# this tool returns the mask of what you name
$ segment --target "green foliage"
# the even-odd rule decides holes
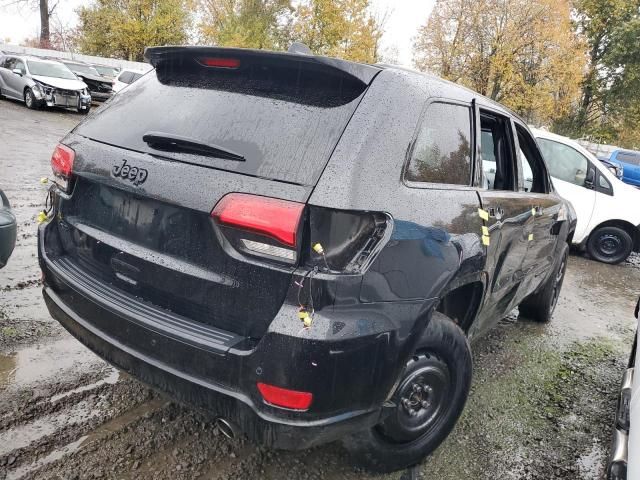
[[[638,43],[640,36],[640,0],[575,0],[575,28],[586,39],[588,60],[581,86],[582,93],[580,101],[574,111],[557,123],[556,129],[571,136],[589,136],[602,143],[611,143],[630,148],[640,148],[640,107],[637,100],[640,93],[640,47]]]
[[[355,61],[374,62],[378,60],[378,46],[382,31],[382,23],[371,14],[371,0],[301,0],[294,2],[287,0],[200,0],[202,19],[197,28],[202,41],[222,46],[282,50],[286,50],[293,41],[304,42],[315,54],[333,56]]]
[[[277,50],[281,50],[288,47],[287,41],[290,18],[293,8],[289,0],[201,0],[199,4],[202,14],[198,29],[201,38],[204,42],[222,46]]]
[[[371,0],[302,0],[296,10],[293,26],[293,38],[306,44],[316,54],[332,56],[354,61],[373,63],[377,61],[379,56],[379,42],[383,32],[382,22],[371,13]]]
[[[433,72],[443,77],[468,86],[482,94],[505,104],[520,113],[529,122],[546,123],[567,113],[578,95],[584,58],[580,53],[580,42],[572,30],[568,1],[562,0],[438,0],[428,21],[419,31],[414,44],[414,63],[419,69]]]
[[[142,62],[144,49],[148,46],[186,43],[188,38],[187,33],[191,23],[189,10],[191,3],[187,0],[97,0],[89,7],[82,7],[78,10],[79,20],[79,50],[84,53],[110,57],[124,58]]]

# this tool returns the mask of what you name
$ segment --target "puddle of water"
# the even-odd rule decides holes
[[[3,456],[15,450],[26,447],[34,442],[54,433],[59,430],[66,428],[73,425],[86,422],[99,414],[99,410],[91,408],[87,402],[83,401],[66,410],[54,414],[41,417],[29,423],[17,426],[0,433],[0,456]]]
[[[52,452],[46,456],[29,465],[22,466],[12,471],[7,472],[6,480],[17,480],[34,471],[46,465],[54,462],[60,459],[66,455],[77,451],[83,444],[88,436],[84,436],[60,449]]]
[[[9,387],[20,388],[31,385],[39,384],[56,377],[73,369],[84,370],[94,365],[98,365],[103,362],[79,342],[71,336],[67,336],[63,339],[47,344],[27,347],[9,355],[0,355],[0,387]]]
[[[5,385],[10,382],[16,368],[16,357],[13,353],[12,355],[0,356],[0,386]]]
[[[589,480],[591,479],[596,480],[601,478],[601,473],[603,470],[603,465],[604,455],[601,447],[598,441],[594,441],[590,452],[578,458],[577,463],[582,479]]]
[[[91,432],[68,444],[58,449],[53,450],[47,455],[30,464],[20,466],[14,470],[7,472],[6,480],[17,480],[39,469],[60,459],[69,454],[74,453],[114,432],[118,431],[129,424],[148,413],[154,412],[162,408],[166,405],[166,400],[157,399],[153,399],[129,410],[101,425]],[[10,449],[20,448],[20,446],[14,446]],[[0,442],[2,438],[0,435]]]
[[[74,394],[88,391],[96,389],[103,385],[107,384],[111,385],[116,384],[120,376],[120,372],[117,369],[113,368],[108,372],[110,373],[106,377],[93,383],[83,386],[75,388],[71,390],[58,394],[54,395],[50,398],[50,402],[53,403],[65,398]]]
[[[558,341],[565,342],[603,336],[621,336],[619,332],[626,328],[630,328],[634,325],[633,310],[638,297],[637,285],[640,284],[640,269],[631,267],[615,266],[605,264],[577,256],[571,256],[559,301],[552,321],[549,326]]]

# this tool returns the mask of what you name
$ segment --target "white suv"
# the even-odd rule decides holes
[[[632,251],[639,251],[640,244],[640,190],[622,182],[604,165],[585,149],[571,139],[540,130],[532,129],[546,162],[556,190],[563,197],[571,202],[577,214],[577,227],[572,242],[588,252],[591,257],[600,261],[613,264],[618,263],[626,259]]]

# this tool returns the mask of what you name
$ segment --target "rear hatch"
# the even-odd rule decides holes
[[[77,127],[63,142],[75,151],[69,199],[61,202],[62,218],[58,228],[61,244],[60,258],[88,275],[188,319],[245,336],[260,338],[282,305],[300,259],[305,235],[306,202],[356,107],[379,69],[373,67],[311,56],[230,49],[191,47],[163,47],[148,49],[146,56],[156,69],[114,97],[101,111]]]

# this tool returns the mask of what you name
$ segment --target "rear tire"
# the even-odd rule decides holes
[[[633,240],[630,234],[626,231],[618,227],[609,226],[599,228],[592,232],[587,243],[587,251],[591,257],[604,263],[613,264],[619,263],[626,259],[630,254],[633,248]]]
[[[389,472],[415,465],[436,449],[452,430],[463,409],[470,390],[472,374],[472,361],[471,350],[465,334],[454,322],[439,312],[435,312],[414,355],[407,362],[396,391],[391,400],[396,406],[383,422],[367,430],[349,435],[342,441],[345,448],[367,469],[379,472]]]
[[[82,115],[87,115],[89,112],[91,108],[89,105],[86,109],[77,108],[77,112]]]
[[[33,92],[31,88],[27,88],[24,93],[24,97],[25,105],[30,109],[38,109],[40,105]]]
[[[542,287],[537,292],[526,297],[519,306],[520,315],[540,323],[546,323],[550,321],[553,315],[562,286],[564,279],[568,258],[569,250],[569,246],[565,243],[559,261]]]

